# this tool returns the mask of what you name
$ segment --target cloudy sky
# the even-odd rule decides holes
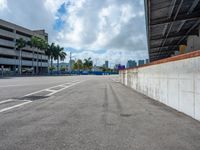
[[[17,24],[32,29],[45,29],[49,35],[49,42],[55,42],[66,48],[67,52],[71,51],[75,59],[82,58],[80,59],[90,57],[99,65],[103,64],[105,60],[109,60],[111,67],[113,64],[120,63],[125,64],[127,60],[132,59],[136,60],[148,58],[146,39],[144,5],[143,0],[0,0],[0,18]]]

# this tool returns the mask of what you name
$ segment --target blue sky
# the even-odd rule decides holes
[[[62,18],[63,15],[66,15],[67,11],[66,4],[65,2],[62,4],[61,5],[58,9],[56,14],[57,18],[55,20],[54,26],[54,30],[59,32],[61,30],[64,28],[65,22]]]
[[[136,60],[149,58],[148,57],[145,26],[144,7],[143,0],[70,0],[36,0],[32,1],[22,0],[0,0],[0,18],[17,24],[32,29],[45,29],[49,35],[49,42],[54,42],[64,47],[69,54],[69,51],[73,52],[74,58],[79,59],[77,58],[83,59],[87,57],[91,57],[99,65],[103,64],[105,60],[109,60],[111,64],[120,63],[125,64],[130,59]],[[68,62],[68,59],[64,60]]]

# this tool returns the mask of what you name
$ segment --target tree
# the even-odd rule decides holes
[[[92,62],[91,57],[87,58],[89,59],[84,59],[84,64],[83,62],[84,69],[86,69],[91,70],[93,66],[93,60]]]
[[[19,48],[20,53],[19,54],[19,66],[18,71],[19,69],[19,73],[21,76],[22,70],[22,48],[24,48],[25,47],[27,43],[24,39],[21,38],[16,40],[16,44],[15,45],[18,50]]]
[[[64,66],[62,65],[60,69],[60,71],[66,71],[66,66]]]
[[[44,50],[42,51],[46,51],[48,48],[48,42],[45,40],[40,38],[39,41],[39,49]]]
[[[65,52],[63,47],[60,47],[58,44],[55,49],[54,58],[54,60],[57,60],[57,71],[59,71],[59,60],[63,61],[66,57],[67,56],[66,52]]]
[[[57,71],[59,71],[59,60],[63,61],[66,57],[67,54],[66,53],[64,50],[64,48],[59,46],[58,44],[56,47],[54,43],[53,43],[50,45],[48,45],[48,43],[45,39],[39,38],[41,37],[32,36],[30,41],[27,42],[21,38],[16,41],[16,46],[19,50],[20,48],[20,67],[21,65],[21,49],[27,45],[28,45],[32,48],[38,49],[37,50],[36,52],[37,56],[37,60],[36,73],[38,74],[39,61],[38,60],[39,54],[39,50],[43,50],[48,57],[48,58],[51,62],[51,67],[49,67],[49,71],[50,69],[52,73],[53,69],[54,71],[53,66],[53,60],[57,60]],[[20,75],[21,73],[21,68],[20,70]],[[42,58],[42,55],[41,56]]]
[[[75,62],[72,67],[74,69],[72,70],[77,70],[78,69],[78,65],[77,62]]]
[[[37,75],[39,71],[38,67],[39,69],[39,62],[38,61],[39,57],[38,59],[39,55],[39,50],[41,50],[46,51],[48,48],[48,44],[46,40],[36,36],[32,36],[30,41],[27,42],[30,47],[32,48],[33,47],[37,49],[37,53],[36,51],[37,55],[37,64],[36,69],[36,73]]]
[[[48,58],[50,61],[51,65],[50,65],[52,69],[53,65],[53,60],[55,56],[55,50],[56,48],[54,43],[50,43],[52,44],[50,46],[49,44],[45,52],[45,53],[48,57]],[[51,75],[53,70],[49,70],[51,71]]]
[[[82,68],[83,70],[83,63],[81,59],[79,59],[74,63],[73,68],[73,70],[78,70],[79,72]]]
[[[51,72],[56,68],[53,66],[51,67],[50,65],[49,69]]]
[[[78,59],[76,63],[77,63],[77,68],[80,72],[81,69],[83,69],[83,63],[81,59]]]

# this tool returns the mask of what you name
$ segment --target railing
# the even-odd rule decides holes
[[[2,35],[6,37],[15,38],[15,34],[12,32],[7,31],[2,29],[0,29],[0,35]]]
[[[6,55],[17,56],[19,55],[19,52],[14,50],[15,49],[9,49],[0,47],[0,54]]]
[[[19,64],[19,60],[15,59],[7,58],[0,58],[0,64],[14,65],[18,65]]]
[[[15,42],[14,41],[10,41],[2,39],[0,39],[0,45],[2,45],[10,47],[15,47]]]

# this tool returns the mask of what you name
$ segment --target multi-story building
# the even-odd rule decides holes
[[[127,63],[126,68],[136,67],[137,66],[137,62],[133,60],[128,60]]]
[[[35,36],[48,40],[48,34],[44,32],[46,31],[44,30],[33,30],[33,31],[17,25],[0,19],[0,66],[0,70],[4,70],[12,72],[16,74],[22,72],[22,74],[28,71],[29,73],[36,74],[40,74],[47,73],[48,71],[48,57],[46,56],[44,51],[26,46],[26,47],[22,49],[21,56],[20,58],[20,53],[19,49],[16,48],[15,43],[16,45],[16,40],[20,38],[24,39],[26,41],[30,41],[32,36]],[[22,68],[22,71],[19,71],[20,68]]]
[[[105,68],[109,68],[109,61],[105,61]]]
[[[143,60],[138,60],[138,66],[144,65],[145,63],[145,61]]]
[[[146,59],[146,62],[144,63],[148,64],[149,63],[149,59]]]

